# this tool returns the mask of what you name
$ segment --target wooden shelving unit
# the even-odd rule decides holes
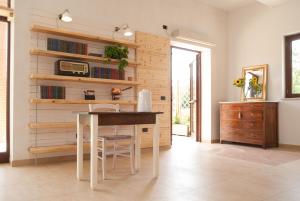
[[[61,153],[75,153],[76,149],[76,144],[57,145],[45,146],[39,146],[39,137],[38,139],[39,129],[76,129],[75,119],[73,120],[69,119],[68,122],[39,122],[38,104],[53,105],[73,105],[96,104],[117,104],[131,106],[136,106],[137,101],[133,100],[99,100],[65,99],[41,99],[38,97],[39,91],[39,85],[45,81],[72,82],[78,82],[82,84],[97,84],[96,89],[101,83],[106,85],[111,84],[112,86],[117,85],[122,85],[133,86],[134,94],[135,96],[136,94],[137,87],[140,83],[136,81],[104,79],[84,77],[63,76],[50,74],[40,74],[39,71],[41,60],[45,57],[75,60],[99,63],[106,63],[108,58],[101,57],[77,54],[55,51],[44,50],[44,46],[40,47],[39,44],[45,44],[44,41],[40,42],[39,40],[45,40],[45,36],[41,37],[37,33],[37,46],[30,50],[30,55],[36,56],[36,70],[30,75],[30,79],[34,82],[35,91],[37,95],[30,99],[30,103],[34,105],[33,109],[36,115],[32,122],[27,125],[32,131],[35,136],[35,143],[28,149],[31,154],[38,154]],[[138,45],[134,42],[123,40],[117,40],[103,36],[92,35],[47,27],[35,25],[31,29],[32,32],[50,34],[50,37],[59,36],[71,38],[69,39],[79,39],[84,41],[125,46],[126,47],[131,48],[131,51],[136,51]],[[136,80],[136,69],[139,64],[134,60],[128,60],[128,67],[132,68],[133,76]],[[120,64],[118,60],[111,59],[109,64],[116,65]],[[87,142],[84,145],[85,150],[89,150],[90,146]],[[49,106],[42,106],[47,108]]]
[[[126,100],[85,100],[77,99],[79,100],[63,99],[42,99],[34,98],[29,101],[33,104],[112,104],[129,105],[136,105],[137,103],[136,101]]]
[[[61,52],[57,51],[53,51],[37,49],[31,49],[30,52],[31,55],[42,56],[58,58],[61,58],[74,59],[92,62],[98,62],[103,63],[107,62],[107,59],[102,57],[91,56],[85,55],[76,54]],[[132,61],[128,60],[128,66],[133,67],[135,67],[139,64],[134,61]],[[110,61],[111,64],[118,64],[119,62],[119,61],[112,59]]]
[[[90,35],[88,34],[74,32],[61,29],[58,29],[47,27],[36,25],[34,25],[31,29],[31,31],[36,32],[50,34],[60,36],[67,37],[89,41],[95,42],[106,43],[112,44],[121,45],[132,48],[138,48],[138,46],[136,43],[129,41],[123,40],[119,40],[113,39],[103,36]]]
[[[81,77],[65,76],[56,75],[38,74],[31,74],[30,77],[33,80],[44,80],[61,81],[80,82],[86,83],[90,83],[109,84],[128,85],[139,85],[139,82],[135,81],[119,80],[106,79],[94,78]]]
[[[76,144],[68,144],[66,145],[59,145],[47,146],[31,147],[29,148],[29,152],[33,154],[41,154],[58,153],[66,153],[66,152],[70,153],[75,153],[77,149]],[[90,145],[89,143],[84,143],[84,150],[85,152],[89,151]]]
[[[60,128],[76,128],[76,123],[74,122],[54,122],[56,123],[50,122],[40,122],[38,123],[30,123],[28,126],[29,128],[34,129],[43,129]]]

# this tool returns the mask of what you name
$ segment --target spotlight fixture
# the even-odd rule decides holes
[[[59,20],[60,20],[64,22],[71,22],[72,21],[72,17],[69,10],[67,8],[63,13],[58,16]]]
[[[129,37],[133,35],[133,33],[129,26],[127,24],[119,27],[115,27],[114,33],[118,33],[116,32],[122,31],[124,36]]]

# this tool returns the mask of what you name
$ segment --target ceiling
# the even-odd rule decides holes
[[[250,4],[257,2],[264,4],[268,6],[275,6],[284,3],[289,0],[198,0],[201,1],[201,2],[212,6],[226,11],[230,11],[238,8],[243,7]]]

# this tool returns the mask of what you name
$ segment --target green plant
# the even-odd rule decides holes
[[[173,123],[176,124],[180,124],[180,118],[178,114],[176,112],[176,115],[175,115]]]
[[[113,59],[119,60],[119,63],[118,68],[120,71],[124,71],[124,70],[128,65],[128,60],[127,62],[129,52],[127,47],[117,46],[107,46],[106,45],[104,55],[106,59],[107,57],[107,62],[110,63],[112,58]]]

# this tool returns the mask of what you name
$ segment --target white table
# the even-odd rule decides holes
[[[137,131],[137,125],[146,124],[154,124],[153,135],[153,176],[158,178],[159,170],[159,139],[160,137],[159,126],[160,128],[158,115],[162,112],[81,112],[77,114],[77,179],[80,180],[83,178],[83,129],[85,125],[90,125],[91,142],[90,151],[90,185],[91,189],[95,189],[97,184],[98,179],[97,164],[97,137],[99,133],[98,128],[99,126],[116,125],[135,125],[135,169],[138,170],[140,169],[140,159],[141,153],[140,149],[141,137]]]

